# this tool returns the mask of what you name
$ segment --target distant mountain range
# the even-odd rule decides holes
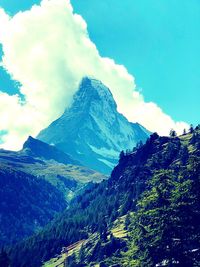
[[[95,170],[109,174],[118,161],[119,155],[122,150],[133,149],[139,141],[145,142],[148,137],[150,132],[139,124],[129,122],[123,115],[118,112],[116,103],[109,89],[99,81],[85,77],[82,81],[79,89],[75,95],[71,107],[67,108],[62,116],[52,123],[45,129],[40,132],[37,138],[40,140],[53,145],[77,160],[83,165]]]

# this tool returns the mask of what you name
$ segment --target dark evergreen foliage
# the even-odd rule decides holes
[[[15,267],[25,266],[34,267],[41,266],[41,263],[61,251],[62,246],[67,246],[90,235],[95,232],[99,232],[102,238],[98,241],[91,257],[90,261],[97,260],[106,266],[148,266],[153,267],[157,264],[171,266],[199,266],[200,229],[198,223],[200,219],[200,175],[199,164],[200,160],[199,143],[199,129],[194,129],[194,133],[180,137],[160,137],[156,134],[152,134],[145,144],[120,156],[119,163],[113,171],[110,179],[99,184],[91,184],[84,193],[76,198],[68,209],[39,233],[9,250],[9,254]],[[125,245],[111,238],[107,239],[109,227],[116,218],[126,213],[135,214],[127,217],[126,226],[131,231],[129,248],[125,254],[120,255],[117,251],[124,249]],[[113,264],[106,265],[106,257],[111,259],[114,254],[118,261],[113,260]],[[196,139],[192,141],[194,134]],[[74,264],[72,258],[70,264]],[[76,257],[76,264],[79,264]],[[107,251],[111,251],[110,255]]]
[[[0,253],[0,266],[3,267],[9,267],[10,264],[10,260],[5,250],[3,248]]]
[[[1,166],[0,173],[0,246],[7,244],[14,243],[30,235],[44,227],[53,218],[56,213],[64,210],[66,206],[66,202],[64,198],[57,189],[46,181],[24,173],[7,167]]]

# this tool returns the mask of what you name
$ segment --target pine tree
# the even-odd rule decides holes
[[[189,152],[187,146],[183,146],[180,150],[179,154],[180,158],[181,161],[184,166],[186,164],[188,159],[189,159]]]
[[[170,137],[176,137],[177,135],[176,131],[172,129],[170,131]]]
[[[83,245],[82,245],[79,251],[79,261],[80,263],[84,263],[85,257],[85,253]]]
[[[131,219],[130,212],[126,215],[125,222],[125,229],[128,230],[128,228],[131,222]]]
[[[125,156],[125,154],[123,150],[120,152],[119,159],[122,160],[123,160]]]
[[[98,231],[100,235],[100,238],[104,241],[108,240],[107,239],[107,224],[104,216],[100,222],[99,221],[99,226]]]
[[[188,134],[187,133],[186,129],[184,127],[183,134],[184,135]]]
[[[191,124],[189,129],[189,133],[193,133],[194,132],[194,128],[192,124]]]
[[[2,248],[0,255],[0,266],[3,267],[8,267],[10,265],[10,261],[8,256],[5,250],[3,249]]]

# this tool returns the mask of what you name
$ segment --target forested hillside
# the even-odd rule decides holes
[[[123,152],[120,155],[119,163],[112,173],[110,179],[98,184],[91,184],[83,195],[76,198],[68,209],[39,233],[26,241],[19,244],[9,250],[9,255],[12,261],[13,266],[41,266],[43,262],[61,252],[62,247],[70,245],[79,240],[88,240],[96,233],[98,242],[87,255],[87,248],[82,247],[81,252],[68,259],[68,266],[95,266],[90,263],[106,266],[199,266],[200,262],[199,254],[200,250],[199,238],[200,234],[199,224],[200,216],[200,127],[191,128],[190,132],[179,137],[172,130],[171,137],[159,137],[156,133],[152,134],[144,145],[140,144],[133,151]],[[110,231],[114,221],[118,220],[124,216],[128,237],[125,241],[113,236]]]
[[[23,150],[17,152],[0,149],[0,247],[7,244],[13,244],[37,232],[53,219],[56,213],[64,211],[67,206],[69,201],[77,194],[83,191],[88,182],[92,181],[99,182],[106,176],[82,166],[71,164],[78,163],[65,154],[54,147],[32,138],[30,136],[24,145]]]
[[[67,204],[65,199],[56,188],[46,181],[27,174],[23,172],[1,165],[0,172],[0,243],[0,247],[6,244],[15,243],[39,230],[47,224],[53,218],[56,213],[64,210]]]

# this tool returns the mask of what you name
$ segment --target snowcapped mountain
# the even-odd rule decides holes
[[[99,81],[91,78],[85,77],[82,81],[78,90],[74,97],[72,105],[67,109],[65,111],[63,115],[55,121],[48,127],[40,132],[37,138],[40,140],[53,145],[72,156],[75,159],[79,161],[84,165],[104,173],[110,173],[112,169],[116,164],[118,162],[119,154],[122,150],[131,149],[140,141],[145,141],[150,133],[147,130],[139,124],[129,122],[122,114],[118,113],[116,103],[109,89]]]

